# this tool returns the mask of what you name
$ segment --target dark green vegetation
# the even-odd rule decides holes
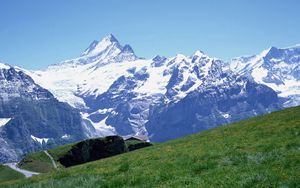
[[[152,146],[152,143],[139,141],[140,140],[129,140],[125,141],[126,146],[128,150],[128,151],[132,151],[146,147],[151,146]]]
[[[100,159],[109,157],[127,152],[127,149],[124,141],[122,137],[116,136],[109,136],[104,138],[98,139],[91,139],[80,142],[74,145],[67,153],[67,154],[58,159],[60,160],[59,161],[63,166],[68,167]]]
[[[2,165],[0,165],[0,183],[2,183],[8,181],[20,179],[25,177],[24,175],[6,166]]]
[[[136,140],[132,140],[124,141],[121,137],[117,136],[111,136],[103,138],[91,139],[79,142],[58,147],[48,150],[48,153],[51,155],[58,166],[58,168],[63,168],[72,166],[104,158],[131,151],[153,145],[150,143]],[[18,165],[21,168],[32,171],[37,172],[49,172],[55,170],[51,161],[49,157],[42,151],[40,152],[32,153],[27,155],[24,159],[22,159]]]
[[[14,187],[126,187],[248,187],[299,187],[300,183],[300,107],[286,109],[282,111],[225,126],[161,144],[139,150],[77,166],[38,176],[6,185]]]

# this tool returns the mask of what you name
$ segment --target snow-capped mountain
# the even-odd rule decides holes
[[[244,75],[250,78],[259,83],[264,84],[275,90],[282,99],[285,107],[295,106],[300,104],[300,45],[295,45],[297,46],[285,48],[279,49],[281,48],[272,47],[268,49],[257,55],[241,57],[232,59],[230,65],[232,70],[237,73]]]
[[[114,134],[126,135],[131,134],[149,135],[153,141],[161,141],[181,136],[234,121],[269,112],[281,108],[276,93],[271,89],[230,71],[229,66],[219,59],[211,58],[202,52],[197,50],[191,57],[179,54],[174,57],[169,58],[157,56],[152,59],[146,59],[137,57],[129,45],[122,46],[113,35],[109,35],[99,42],[95,41],[82,53],[80,57],[50,66],[46,70],[34,71],[23,70],[33,78],[38,84],[52,92],[55,97],[61,101],[66,102],[81,111],[82,118],[92,123],[99,136]],[[269,97],[267,101],[262,100],[265,96]]]
[[[168,83],[166,95],[167,101],[153,107],[150,112],[148,121],[146,124],[146,128],[149,134],[150,139],[156,141],[165,141],[179,137],[233,122],[273,111],[281,108],[276,93],[270,88],[264,85],[259,84],[243,76],[241,76],[230,71],[226,63],[218,59],[210,58],[202,53],[198,52],[192,56],[184,58],[177,64],[172,72],[172,75]]]
[[[36,84],[28,75],[8,65],[0,63],[0,162],[12,161],[17,160],[24,154],[38,150],[44,149],[84,139],[92,136],[89,132],[95,131],[88,122],[83,121],[78,111],[67,104],[58,101],[50,92]]]
[[[122,70],[132,66],[130,65],[115,64],[124,61],[134,61],[138,59],[129,45],[121,46],[117,40],[113,35],[108,35],[99,42],[94,40],[89,47],[82,54],[79,58],[65,61],[61,63],[49,66],[47,70],[37,71],[31,72],[33,71],[22,70],[27,73],[40,85],[48,89],[61,101],[66,102],[79,109],[86,108],[85,103],[82,98],[77,96],[82,94],[89,95],[98,95],[106,91],[113,81],[125,72]]]

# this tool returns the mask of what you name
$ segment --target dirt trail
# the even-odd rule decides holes
[[[40,174],[40,173],[30,171],[18,168],[17,165],[17,163],[5,163],[7,164],[3,164],[5,165],[16,171],[17,171],[25,175],[25,177],[32,177],[32,176]]]
[[[48,152],[48,151],[45,150],[44,153],[49,157],[52,162],[54,168],[57,169],[57,165],[53,158]]]

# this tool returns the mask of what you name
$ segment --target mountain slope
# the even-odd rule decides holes
[[[137,57],[129,45],[122,46],[113,35],[109,35],[99,42],[95,41],[85,50],[79,58],[65,61],[59,64],[53,65],[44,70],[38,71],[25,71],[39,84],[50,91],[61,101],[66,102],[80,110],[82,117],[93,125],[98,136],[103,136],[116,134],[125,135],[133,134],[149,136],[152,141],[162,141],[215,127],[224,124],[281,109],[276,93],[269,88],[230,71],[226,63],[218,59],[209,57],[201,51],[196,51],[191,57],[179,54],[174,57],[169,58],[157,56],[152,59],[145,59]],[[182,105],[186,107],[195,100],[198,101],[190,108],[176,108]],[[178,134],[173,133],[182,128],[186,130]],[[169,124],[171,117],[179,117]],[[267,101],[262,100],[263,96],[269,96]],[[181,122],[187,122],[185,128]],[[210,108],[207,112],[203,112],[206,108]],[[182,113],[183,109],[187,110]]]
[[[257,82],[268,86],[277,92],[279,96],[283,99],[284,106],[286,107],[299,105],[300,103],[300,44],[295,46],[286,48],[279,49],[281,48],[272,47],[268,49],[257,55],[235,58],[231,61],[230,65],[232,70],[239,74],[244,75],[256,81]]]
[[[67,104],[57,101],[50,92],[36,84],[28,75],[9,66],[10,65],[0,64],[0,122],[2,122],[0,128],[0,162],[14,161],[18,160],[21,156],[27,153],[79,140],[89,137],[87,127],[89,126],[82,120],[78,111]]]
[[[277,94],[271,89],[264,85],[261,85],[242,78],[236,78],[239,85],[229,86],[225,84],[214,86],[206,86],[199,90],[189,94],[182,100],[176,103],[172,103],[167,106],[159,106],[153,109],[153,113],[146,125],[148,131],[152,140],[162,142],[205,130],[252,117],[273,111],[279,108]]]
[[[106,187],[297,187],[300,183],[299,177],[300,175],[300,107],[286,109],[281,111],[243,121],[196,134],[162,144],[158,144],[141,150],[93,162],[67,169],[43,175],[5,185],[16,187],[41,187],[49,185],[56,187],[72,187],[76,186],[85,187],[93,187],[97,186]]]

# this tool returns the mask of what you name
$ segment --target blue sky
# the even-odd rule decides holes
[[[211,56],[221,58],[226,60],[232,57],[257,53],[270,46],[285,47],[300,43],[300,18],[299,13],[300,1],[296,0],[225,0],[180,0],[108,0],[104,1],[96,0],[0,0],[0,58],[3,62],[31,69],[37,69],[44,68],[48,65],[79,56],[89,45],[94,39],[98,40],[110,33],[114,34],[121,44],[129,43],[139,57],[151,58],[157,54],[168,56],[173,56],[178,53],[189,55],[199,49]]]

